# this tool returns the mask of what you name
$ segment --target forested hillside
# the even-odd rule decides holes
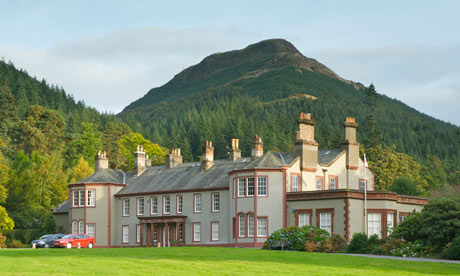
[[[321,148],[338,147],[343,135],[343,121],[346,115],[357,117],[359,141],[370,148],[369,106],[365,98],[367,89],[363,85],[342,79],[325,66],[313,59],[305,57],[290,43],[284,40],[275,39],[260,42],[241,50],[211,55],[198,64],[184,70],[163,86],[152,89],[142,98],[127,106],[120,115],[130,126],[153,140],[168,147],[181,147],[186,161],[197,160],[201,153],[201,146],[206,138],[214,141],[217,158],[226,158],[228,144],[231,138],[240,138],[244,154],[249,155],[251,138],[255,133],[263,137],[265,150],[289,151],[292,149],[295,137],[296,119],[300,112],[311,112],[317,121],[316,136]],[[376,93],[375,98],[376,105],[373,110],[378,141],[372,142],[387,145],[396,145],[397,151],[409,154],[424,163],[428,155],[436,155],[453,171],[459,168],[460,138],[460,128],[425,115],[396,100]]]

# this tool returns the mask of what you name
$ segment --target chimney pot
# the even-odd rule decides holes
[[[205,147],[203,148],[202,163],[202,171],[206,171],[210,169],[213,165],[214,161],[214,149],[212,146],[212,141],[205,141]]]
[[[241,158],[241,151],[239,148],[239,139],[233,139],[231,140],[232,144],[231,148],[229,152],[229,158],[230,160],[234,161]]]
[[[172,148],[170,154],[166,155],[166,168],[171,169],[169,168],[173,168],[180,164],[182,164],[182,157],[180,154],[180,149],[176,148]]]

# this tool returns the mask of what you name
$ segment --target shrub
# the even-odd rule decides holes
[[[367,235],[364,233],[354,233],[350,242],[347,247],[347,252],[352,253],[362,253],[364,254],[369,253],[369,241]]]
[[[10,248],[21,248],[26,247],[18,240],[11,240],[8,246]]]
[[[346,240],[340,235],[336,234],[332,234],[331,237],[332,245],[333,243],[334,252],[344,252],[346,248],[347,244]]]
[[[390,252],[395,249],[400,247],[401,243],[403,243],[403,241],[402,239],[392,238],[390,239],[389,239],[381,246],[382,252],[383,254],[387,255],[391,255],[391,253]]]
[[[411,257],[421,257],[427,255],[427,252],[425,248],[423,243],[420,241],[416,241],[414,242],[402,242],[397,248],[390,250],[390,255],[394,256]]]
[[[6,248],[6,237],[4,237],[0,232],[0,248]]]
[[[443,251],[443,257],[452,260],[460,260],[460,235],[455,238],[454,238],[445,251]]]
[[[325,230],[312,226],[296,227],[298,226],[290,226],[290,227],[277,230],[272,233],[264,244],[264,248],[281,249],[301,251],[324,252],[332,252],[334,249],[334,245],[332,241],[328,242],[330,238],[330,234]]]

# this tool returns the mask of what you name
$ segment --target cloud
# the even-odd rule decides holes
[[[458,107],[460,103],[460,59],[460,45],[441,47],[432,47],[416,45],[409,46],[390,46],[381,48],[346,51],[336,50],[319,51],[314,53],[318,59],[344,78],[361,82],[367,84],[374,83],[379,93],[398,99],[424,113],[460,126],[460,112]]]

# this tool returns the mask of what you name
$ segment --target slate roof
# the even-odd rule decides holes
[[[322,165],[328,165],[335,159],[343,152],[346,150],[339,148],[337,149],[319,150],[318,153],[318,162]]]
[[[78,184],[89,183],[116,183],[123,184],[123,179],[124,177],[122,172],[117,170],[109,169],[100,169],[102,170],[97,170],[95,173],[80,181],[76,183]]]
[[[137,176],[131,175],[127,177],[127,186],[122,189],[117,195],[121,195],[137,193],[143,193],[178,190],[201,189],[224,188],[229,186],[229,177],[228,173],[234,170],[243,168],[247,163],[249,159],[244,158],[235,161],[225,160],[216,160],[213,166],[207,172],[201,172],[201,163],[191,163],[178,165],[177,167],[170,169],[163,167],[149,167],[141,175]]]
[[[68,199],[60,203],[57,207],[53,209],[53,214],[66,213],[68,213],[69,205],[69,201]]]

